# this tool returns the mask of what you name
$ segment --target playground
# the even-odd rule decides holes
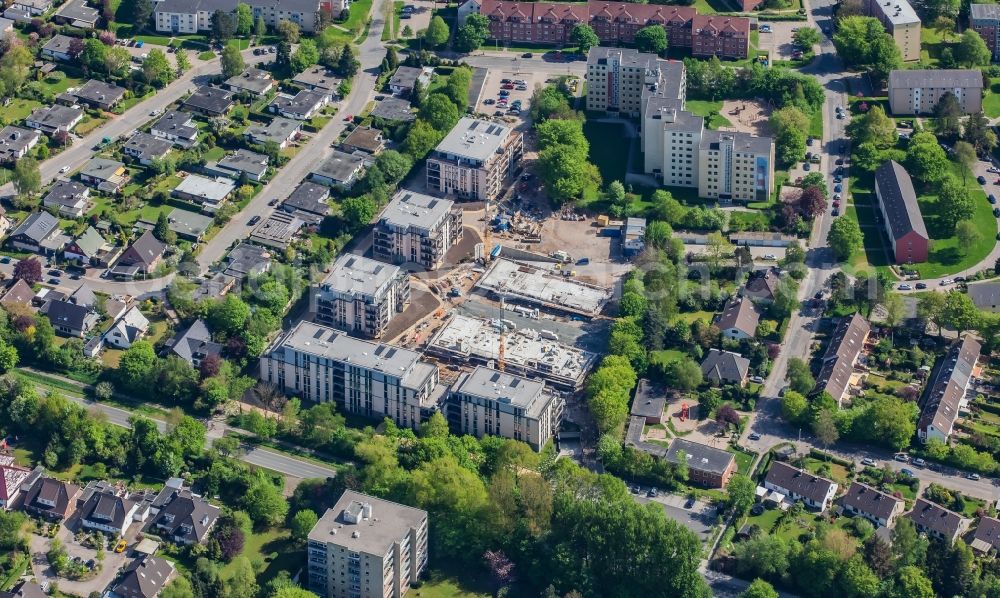
[[[699,406],[697,400],[689,396],[676,395],[673,397],[669,397],[665,406],[665,424],[670,431],[672,436],[699,443],[724,449],[728,441],[728,434],[720,435],[725,432],[725,427],[714,420],[707,417],[700,419]]]
[[[770,106],[756,100],[725,100],[720,114],[730,121],[732,130],[749,133],[759,136],[768,136],[772,134],[769,122],[772,110]]]

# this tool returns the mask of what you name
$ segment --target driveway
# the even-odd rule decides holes
[[[102,593],[114,579],[127,560],[126,555],[115,553],[111,547],[105,550],[103,563],[99,571],[91,578],[79,581],[73,581],[57,576],[50,566],[46,555],[51,546],[52,539],[32,533],[29,538],[29,545],[32,556],[31,568],[39,584],[58,585],[61,592],[81,596],[87,596],[94,592]],[[83,546],[74,540],[74,535],[66,525],[62,525],[55,536],[65,548],[70,558],[79,557],[84,561],[95,559],[96,553],[94,549]]]
[[[709,539],[716,517],[716,509],[706,502],[697,500],[692,508],[684,508],[687,498],[671,494],[662,494],[655,498],[646,498],[644,488],[640,495],[632,495],[639,504],[654,503],[662,506],[667,517],[680,523],[696,534],[703,543]]]

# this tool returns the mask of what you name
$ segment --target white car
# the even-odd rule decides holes
[[[939,282],[939,286],[946,286],[952,284],[954,281],[951,279],[944,279]]]
[[[996,166],[992,166],[987,169],[987,172],[994,173],[1000,173],[1000,168],[994,167]]]
[[[838,201],[842,199],[842,198],[841,194],[838,193],[833,195],[833,199]]]
[[[58,171],[61,173],[65,173],[69,171],[69,166],[67,165],[68,166],[64,166]]]
[[[763,257],[764,260],[775,260],[776,258],[775,254],[765,254]]]
[[[912,290],[912,286],[904,283],[905,284],[901,284],[897,287],[899,291],[900,290],[905,291]]]

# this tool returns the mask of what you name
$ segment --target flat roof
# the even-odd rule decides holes
[[[445,137],[436,148],[436,152],[476,161],[485,161],[500,150],[506,140],[513,132],[511,128],[505,125],[489,121],[463,117],[458,123]]]
[[[470,374],[462,378],[456,386],[455,392],[492,401],[507,403],[524,410],[527,415],[536,415],[547,402],[542,400],[545,394],[545,387],[544,383],[481,366],[479,366]]]
[[[543,269],[504,259],[497,259],[479,281],[476,286],[509,298],[517,298],[544,306],[583,315],[594,316],[598,315],[611,296],[611,289],[598,287],[553,274]]]
[[[210,178],[192,174],[188,174],[174,189],[174,191],[201,198],[218,201],[225,199],[235,188],[235,182],[226,177]]]
[[[893,25],[920,23],[920,20],[915,11],[907,0],[878,0],[874,3],[878,8]]]
[[[419,528],[427,518],[427,512],[416,508],[385,500],[347,489],[334,506],[326,511],[309,533],[309,541],[342,546],[353,551],[383,557],[395,543],[401,541],[410,534],[410,530]],[[370,506],[370,516],[365,517],[364,505]]]
[[[337,258],[330,272],[323,281],[321,286],[325,290],[346,295],[361,296],[375,296],[389,283],[398,277],[401,269],[397,266],[388,264],[362,256],[350,254],[343,254]]]
[[[578,386],[596,362],[597,355],[548,337],[554,336],[537,329],[523,328],[504,334],[505,360],[508,371],[539,377],[560,385],[572,387]],[[455,358],[464,362],[486,363],[499,357],[499,322],[455,314],[433,335],[427,351],[449,358]],[[545,325],[539,322],[539,327]]]
[[[449,200],[437,198],[417,192],[403,189],[399,191],[388,204],[380,216],[379,224],[402,229],[415,228],[425,230],[433,230],[436,225],[451,212],[454,202]]]

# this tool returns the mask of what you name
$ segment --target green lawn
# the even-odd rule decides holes
[[[29,116],[34,109],[39,107],[43,104],[35,100],[17,99],[13,99],[9,105],[0,110],[0,124],[6,125],[22,121]]]
[[[470,571],[447,571],[431,570],[428,574],[427,579],[418,587],[411,589],[409,593],[419,598],[487,598],[493,595],[490,589],[490,582],[481,573]]]
[[[297,571],[301,566],[305,559],[304,547],[293,541],[288,530],[282,529],[272,529],[262,532],[255,532],[247,536],[242,555],[248,557],[251,562],[260,562],[264,564],[264,570],[258,573],[257,578],[258,583],[262,585],[274,578],[282,571]],[[235,572],[235,561],[222,568],[220,575],[223,579],[229,579]]]
[[[983,102],[983,110],[988,117],[993,118],[1000,117],[1000,78],[992,78],[990,81],[990,86],[985,95]]]
[[[805,469],[819,476],[819,470],[825,466],[828,466],[830,471],[829,477],[843,486],[848,483],[848,470],[843,466],[835,463],[809,457],[805,463]]]
[[[364,30],[366,21],[370,12],[373,0],[357,0],[351,3],[348,20],[342,23],[335,21],[332,26],[326,28],[320,35],[320,44],[324,46],[337,44],[352,43],[357,36]]]
[[[140,40],[147,44],[154,45],[165,46],[170,45],[171,37],[167,36],[153,35],[148,35],[144,34],[135,36],[136,41]]]
[[[206,161],[217,161],[221,159],[225,156],[225,149],[219,146],[215,146],[208,150],[204,153],[204,157]]]
[[[619,141],[626,138],[625,129],[623,124],[611,122],[588,122],[584,126],[584,133],[590,143],[589,159],[597,166],[605,185],[615,180],[624,181],[628,163],[628,152],[623,150],[624,144],[617,142],[613,143],[608,140]]]
[[[697,311],[695,312],[689,312],[679,313],[676,317],[676,319],[684,321],[689,324],[690,324],[699,319],[705,323],[710,323],[714,316],[714,312],[704,311]]]
[[[732,126],[732,123],[725,117],[721,115],[723,101],[688,100],[685,104],[686,109],[695,115],[704,117],[706,120],[706,126],[710,129],[717,129]]]
[[[214,52],[210,51],[204,51],[197,55],[200,60],[205,61],[213,60],[216,56]]]
[[[823,110],[815,110],[810,117],[810,126],[809,135],[816,139],[822,139],[823,133]]]
[[[54,77],[51,74],[41,81],[41,86],[48,92],[54,94],[59,94],[64,92],[71,87],[77,87],[83,84],[84,79],[66,76],[59,78],[58,76]],[[60,71],[55,71],[52,73],[63,73]]]
[[[749,475],[751,467],[755,458],[753,454],[736,450],[732,447],[728,447],[727,451],[734,454],[739,473],[745,475]]]
[[[688,355],[684,352],[679,350],[669,349],[664,350],[656,350],[650,352],[650,363],[655,363],[664,364],[682,359]]]
[[[392,25],[391,29],[387,24],[383,29],[381,39],[383,41],[387,41],[401,37],[401,32],[402,28],[401,23],[401,10],[405,3],[401,0],[394,0],[392,7],[392,15],[391,13]]]

